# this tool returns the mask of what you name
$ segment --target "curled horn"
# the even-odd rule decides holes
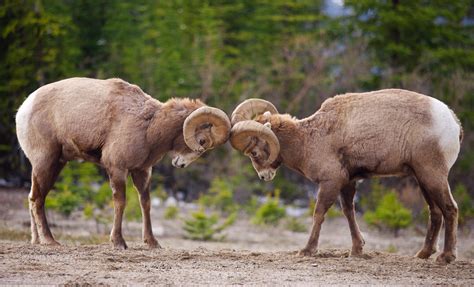
[[[275,106],[271,103],[265,100],[253,98],[254,99],[248,99],[243,102],[236,107],[233,112],[231,117],[231,121],[232,125],[234,125],[239,122],[247,120],[250,120],[257,115],[262,114],[267,111],[273,114],[278,114],[278,111]]]
[[[206,148],[209,149],[215,147],[226,142],[229,137],[231,127],[229,119],[226,113],[219,109],[211,107],[205,106],[197,109],[188,116],[184,122],[183,128],[183,132],[185,143],[191,150],[203,152],[207,149],[197,142],[196,135],[196,129],[203,124],[211,124],[211,133],[213,141],[211,147]]]
[[[270,154],[267,162],[271,163],[276,160],[279,154],[280,149],[280,145],[278,140],[276,136],[270,128],[262,124],[252,120],[246,120],[237,122],[232,128],[230,139],[231,145],[236,149],[245,153],[247,148],[251,145],[252,137],[256,137],[265,141],[266,141],[269,147]]]

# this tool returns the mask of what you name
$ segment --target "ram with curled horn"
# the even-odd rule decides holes
[[[108,174],[112,191],[115,211],[111,239],[115,248],[127,249],[121,230],[125,201],[126,179],[129,173],[139,194],[143,220],[143,240],[151,248],[160,246],[153,235],[150,217],[150,180],[152,168],[166,154],[171,155],[173,166],[181,168],[185,167],[206,151],[227,142],[230,131],[230,120],[223,111],[204,105],[200,100],[178,99],[171,99],[164,103],[152,98],[136,86],[119,79],[100,80],[85,78],[71,78],[40,87],[28,97],[19,109],[16,118],[16,129],[19,142],[25,154],[32,164],[32,178],[29,205],[31,217],[31,242],[52,245],[57,244],[48,226],[44,208],[45,198],[66,162],[75,159],[81,159],[93,162],[102,166]]]
[[[437,241],[442,222],[445,221],[445,239],[443,252],[437,256],[437,262],[448,263],[456,259],[457,206],[452,196],[448,182],[448,174],[458,155],[462,138],[462,128],[458,119],[451,109],[437,99],[410,91],[395,89],[389,89],[366,93],[353,93],[336,96],[325,101],[319,110],[309,117],[299,120],[288,115],[279,114],[271,103],[258,99],[250,99],[239,105],[233,112],[230,141],[233,147],[248,156],[260,178],[264,180],[272,180],[277,169],[282,164],[300,173],[313,182],[319,184],[311,234],[305,248],[300,251],[299,255],[310,255],[317,251],[320,229],[327,211],[340,195],[341,206],[349,224],[352,240],[352,249],[351,254],[357,256],[362,254],[364,241],[356,221],[354,207],[355,183],[359,179],[375,176],[411,176],[415,177],[430,208],[430,220],[424,246],[415,256],[424,259],[428,258],[437,251]]]

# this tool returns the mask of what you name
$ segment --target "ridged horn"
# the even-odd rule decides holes
[[[232,146],[236,149],[242,152],[245,152],[249,145],[252,137],[256,137],[262,140],[266,141],[269,146],[270,154],[267,163],[271,163],[275,161],[279,154],[280,149],[280,145],[278,139],[271,129],[267,127],[262,124],[252,120],[245,120],[237,123],[233,126],[231,130],[230,141]]]
[[[204,152],[206,148],[202,146],[197,142],[196,135],[196,129],[200,126],[207,123],[211,125],[211,134],[213,141],[212,146],[207,148],[208,149],[215,147],[226,142],[229,137],[231,127],[229,119],[226,113],[219,109],[211,107],[205,106],[199,108],[194,111],[185,119],[183,127],[183,132],[185,143],[191,150]]]
[[[257,115],[262,114],[268,111],[272,114],[278,114],[278,111],[275,106],[271,103],[265,100],[254,98],[248,99],[239,104],[234,110],[231,116],[231,121],[232,125],[233,125],[241,121],[250,120]]]

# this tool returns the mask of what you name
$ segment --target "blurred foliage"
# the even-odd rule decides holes
[[[300,233],[308,231],[307,230],[307,226],[301,222],[301,220],[296,217],[288,217],[288,218],[286,221],[286,226],[285,224],[286,229],[287,229],[294,232],[300,232]]]
[[[440,75],[444,75],[457,69],[470,70],[474,69],[474,52],[471,48],[474,44],[474,38],[472,38],[473,27],[464,22],[466,16],[472,13],[472,1],[468,0],[450,1],[403,1],[393,0],[389,1],[369,0],[346,0],[345,5],[355,11],[351,20],[360,30],[368,32],[364,35],[369,41],[369,47],[373,48],[380,65],[399,68],[409,72],[421,66],[423,72],[433,71]]]
[[[81,198],[77,195],[73,193],[68,189],[65,189],[58,192],[53,196],[48,197],[46,201],[46,208],[49,209],[55,210],[64,216],[69,217],[73,211],[79,207],[82,203]]]
[[[218,177],[217,177],[212,180],[211,185],[206,195],[202,195],[199,199],[199,204],[206,207],[211,207],[220,211],[224,213],[229,213],[233,212],[237,210],[237,205],[234,200],[233,195],[233,191],[230,183],[229,182]]]
[[[112,200],[112,192],[108,183],[99,173],[98,169],[94,164],[87,162],[69,162],[63,170],[52,191],[46,199],[46,208],[55,210],[65,216],[69,216],[73,211],[82,210],[84,216],[89,219],[93,219],[96,223],[98,232],[102,224],[105,227],[107,223],[111,222],[113,205]],[[126,196],[127,204],[124,213],[125,219],[137,221],[141,219],[141,209],[138,194],[134,188],[132,180],[128,178],[126,188]]]
[[[248,215],[254,215],[259,207],[259,205],[258,198],[255,196],[251,196],[249,199],[242,207]]]
[[[393,231],[395,237],[397,237],[400,229],[408,227],[412,222],[412,218],[410,210],[403,207],[401,203],[398,199],[396,193],[391,192],[384,195],[379,203],[375,211],[368,210],[364,215],[364,220],[370,225],[375,226],[379,228],[388,228]]]
[[[109,197],[111,193],[107,192],[107,188],[99,187],[97,185],[101,178],[95,165],[87,162],[83,163],[73,162],[69,162],[63,170],[58,181],[55,184],[54,188],[46,199],[46,208],[58,211],[65,216],[69,216],[74,211],[82,207],[85,201],[93,204],[103,208],[107,200],[107,193]]]
[[[281,219],[285,217],[286,213],[285,208],[280,205],[279,201],[280,201],[279,195],[280,191],[276,189],[273,197],[269,194],[265,203],[262,204],[257,210],[251,221],[257,225],[277,225]]]
[[[387,194],[391,192],[392,191],[381,184],[379,179],[377,178],[372,178],[370,182],[371,184],[371,189],[370,193],[366,196],[360,198],[360,206],[363,211],[374,210],[378,207],[380,202],[381,202],[383,197]]]
[[[110,226],[109,225],[113,219],[113,215],[111,206],[106,206],[110,208],[103,207],[101,208],[91,203],[84,203],[83,214],[86,219],[93,219],[96,225],[96,230],[98,234],[108,234]]]
[[[167,206],[164,212],[164,218],[169,220],[176,219],[178,216],[179,212],[179,208],[176,206]]]
[[[462,182],[472,196],[474,189],[474,137],[474,95],[473,4],[471,0],[446,1],[344,0],[344,14],[331,18],[324,12],[325,0],[233,1],[229,0],[207,1],[84,0],[72,1],[42,0],[5,0],[0,3],[0,143],[0,177],[19,185],[29,177],[28,163],[20,151],[15,134],[14,113],[27,95],[42,85],[68,77],[83,76],[102,78],[119,77],[138,85],[155,98],[165,100],[173,96],[199,98],[230,113],[237,104],[246,98],[255,97],[271,100],[281,111],[300,117],[311,115],[326,98],[340,93],[372,90],[389,87],[409,89],[439,98],[452,107],[463,123],[465,137],[459,161],[454,167],[450,179],[456,185]],[[212,184],[216,174],[229,181],[226,187],[238,202],[246,202],[252,193],[265,194],[266,190],[278,188],[284,201],[304,196],[303,179],[282,168],[273,183],[265,184],[258,181],[249,160],[226,145],[206,155],[205,164],[200,160],[184,170],[172,170],[166,160],[156,167],[163,176],[159,183],[172,192],[183,191],[189,199],[194,199]],[[374,209],[371,196],[364,196],[364,209]],[[61,197],[74,211],[74,199],[65,193]],[[73,185],[80,182],[75,181],[70,187],[70,193],[83,199]],[[138,201],[128,198],[133,205]],[[98,178],[99,185],[106,181]]]
[[[330,219],[342,216],[343,214],[341,210],[337,207],[337,203],[334,203],[329,209],[326,214],[325,216]],[[311,198],[309,202],[309,206],[308,209],[307,214],[312,217],[314,213],[316,202],[316,200],[312,198]]]
[[[332,219],[338,217],[343,216],[343,212],[337,207],[336,208],[336,204],[333,204],[329,209],[326,214],[326,216],[328,219]]]
[[[154,195],[158,198],[163,202],[165,202],[168,197],[168,195],[165,190],[163,186],[164,185],[158,185],[154,191],[153,190],[152,195]]]
[[[316,201],[312,196],[309,201],[309,205],[308,207],[307,214],[312,217],[314,213],[316,202]]]
[[[468,222],[474,218],[474,201],[467,191],[466,187],[462,184],[458,184],[455,188],[453,192],[454,198],[457,203],[458,207],[458,222],[460,227],[463,228],[467,226]]]
[[[225,229],[234,223],[237,216],[235,212],[231,214],[219,225],[219,215],[215,214],[207,215],[204,210],[200,210],[192,213],[191,218],[185,219],[183,228],[186,233],[186,237],[193,240],[197,240],[206,241],[213,240],[215,235],[222,232]],[[218,239],[221,240],[225,238],[225,235],[221,235]]]
[[[135,189],[132,182],[131,177],[128,177],[126,187],[126,206],[124,212],[124,214],[125,218],[131,221],[140,221],[142,217],[140,201],[139,196],[139,194]],[[112,191],[110,191],[110,194],[112,194]]]
[[[396,253],[398,252],[398,248],[395,245],[391,244],[389,245],[388,246],[386,250],[386,252],[391,253]]]
[[[421,224],[425,225],[430,219],[430,212],[429,207],[427,203],[426,202],[423,206],[423,208],[419,212],[414,214],[414,221]]]

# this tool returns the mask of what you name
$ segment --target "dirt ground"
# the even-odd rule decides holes
[[[291,232],[282,228],[264,228],[249,224],[247,218],[241,218],[227,232],[226,240],[219,242],[200,242],[183,239],[180,220],[168,221],[162,219],[162,209],[153,210],[154,231],[163,249],[148,250],[140,241],[140,223],[129,222],[124,225],[124,234],[130,249],[123,251],[114,250],[108,243],[106,234],[98,235],[93,224],[77,217],[67,220],[54,215],[52,231],[63,245],[56,247],[39,246],[29,244],[28,212],[23,203],[27,195],[24,191],[10,191],[0,190],[0,284],[94,284],[116,285],[121,284],[211,285],[253,285],[378,284],[423,285],[446,284],[474,286],[474,239],[472,235],[460,233],[458,245],[458,260],[449,266],[435,263],[433,259],[423,260],[411,257],[422,245],[423,235],[417,230],[404,231],[399,238],[368,229],[359,218],[366,241],[365,256],[358,258],[349,257],[350,239],[347,223],[343,217],[326,221],[321,232],[320,251],[315,257],[298,257],[295,251],[304,246],[308,234]]]

